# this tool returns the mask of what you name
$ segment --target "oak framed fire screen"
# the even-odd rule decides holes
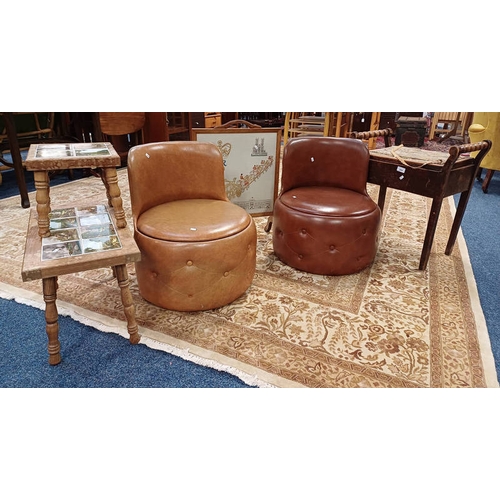
[[[281,146],[281,128],[202,128],[192,129],[191,139],[196,141],[214,143],[222,154],[224,164],[226,192],[230,200],[243,208],[253,216],[263,216],[272,215],[275,201],[278,194],[279,171]]]

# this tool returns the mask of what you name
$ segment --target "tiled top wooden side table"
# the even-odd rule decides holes
[[[51,232],[50,236],[41,238],[38,233],[37,212],[31,208],[22,271],[22,281],[42,279],[44,300],[46,305],[45,314],[48,342],[49,364],[56,366],[61,360],[59,339],[58,312],[56,305],[58,283],[57,276],[106,267],[111,267],[120,287],[122,301],[131,343],[136,344],[140,339],[135,318],[135,308],[129,286],[126,264],[140,260],[140,252],[128,227],[118,229],[112,209],[103,204],[94,204],[90,199],[86,204],[75,207],[56,208],[49,213]]]
[[[105,187],[109,205],[113,207],[116,218],[117,228],[124,228],[127,224],[122,204],[121,193],[119,188],[116,167],[120,166],[120,158],[109,141],[99,143],[49,144],[31,144],[25,163],[26,170],[33,171],[36,191],[36,197],[38,217],[38,233],[40,237],[50,236],[49,221],[49,214],[51,210],[50,197],[49,172],[68,169],[87,168],[102,168],[101,178]]]

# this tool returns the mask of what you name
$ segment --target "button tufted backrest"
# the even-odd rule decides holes
[[[297,187],[315,186],[336,187],[352,190],[361,193],[366,193],[366,185],[368,173],[369,153],[367,147],[362,141],[355,139],[328,137],[298,137],[289,140],[284,149],[282,164],[282,174],[281,191],[284,192]]]
[[[169,141],[171,142],[152,143],[136,146],[129,151],[128,162],[128,174],[132,211],[135,222],[140,214],[151,208],[171,201],[189,199],[204,199],[227,200],[225,189],[223,160],[220,152],[214,144],[193,141]]]

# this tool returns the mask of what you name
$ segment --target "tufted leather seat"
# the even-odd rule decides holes
[[[256,265],[256,229],[252,217],[243,209],[228,200],[225,191],[223,160],[218,148],[212,144],[188,141],[145,144],[134,147],[129,151],[128,170],[135,239],[141,251],[141,261],[136,263],[136,269],[139,291],[144,298],[155,305],[168,309],[182,311],[194,311],[212,309],[226,305],[242,295],[252,283]]]
[[[366,190],[369,156],[368,148],[360,140],[329,137],[300,137],[289,140],[284,150],[282,166],[282,179],[280,195],[276,201],[273,214],[273,245],[276,256],[284,263],[300,270],[316,274],[331,275],[342,275],[355,273],[372,264],[376,255],[381,214],[378,206],[368,195]]]

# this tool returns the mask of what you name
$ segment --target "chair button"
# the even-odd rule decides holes
[[[186,266],[192,266],[193,264],[194,263],[190,260],[188,260],[186,264],[188,265]]]
[[[224,277],[227,277],[229,274],[229,272],[227,271],[225,272],[224,273]]]

